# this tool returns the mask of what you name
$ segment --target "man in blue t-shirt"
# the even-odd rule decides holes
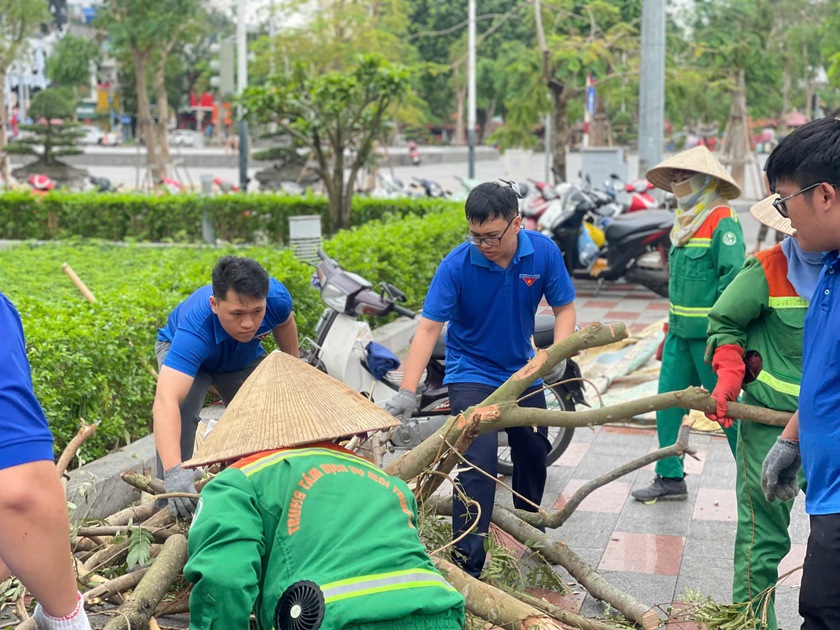
[[[158,474],[163,474],[166,492],[195,492],[194,473],[181,467],[181,462],[191,457],[200,412],[209,386],[214,385],[226,405],[265,355],[260,341],[269,334],[273,335],[281,351],[298,356],[297,332],[290,294],[280,282],[271,278],[259,263],[249,258],[226,256],[217,261],[212,272],[212,284],[198,289],[172,311],[165,327],[159,330],[155,349],[160,370],[153,409],[155,443],[159,457]],[[171,498],[168,505],[174,514],[186,519],[195,507],[195,501],[183,498]]]
[[[562,254],[552,240],[538,233],[522,230],[517,197],[509,187],[492,182],[474,187],[464,206],[470,234],[465,243],[455,248],[438,267],[428,292],[416,334],[405,363],[402,389],[385,404],[388,411],[406,421],[416,407],[416,388],[444,324],[448,322],[446,341],[446,376],[452,413],[456,414],[482,401],[534,356],[531,340],[537,309],[544,296],[555,313],[554,342],[562,340],[575,330],[574,290],[564,264]],[[464,558],[460,561],[465,571],[478,578],[485,560],[484,539],[488,530],[494,502],[498,432],[482,433],[468,448],[464,457],[479,470],[470,469],[458,474],[457,482],[467,496],[480,504],[481,512],[477,522],[475,508],[466,506],[456,495],[453,501],[453,533],[456,538],[469,531],[473,531],[455,545]],[[546,479],[546,457],[550,447],[546,428],[519,427],[506,430],[514,463],[513,484],[515,508],[534,511],[541,501]],[[527,395],[542,388],[539,383],[524,393],[521,406],[546,408],[544,394]]]
[[[91,630],[77,587],[68,536],[69,524],[65,495],[53,459],[53,438],[43,411],[34,393],[20,316],[6,296],[0,293],[0,415],[0,539],[0,584],[13,573],[38,601],[34,616],[37,630]]]
[[[762,484],[767,501],[792,499],[798,493],[797,474],[801,464],[807,483],[806,510],[810,517],[810,531],[800,588],[799,611],[803,619],[802,630],[834,630],[840,627],[840,473],[840,305],[835,294],[840,290],[840,256],[840,120],[828,117],[813,121],[797,129],[781,141],[768,158],[766,168],[777,212],[790,219],[792,226],[812,251],[826,251],[825,262],[805,319],[802,356],[803,366],[798,409],[765,459],[762,471]],[[796,264],[804,266],[803,262],[789,261],[789,268]]]

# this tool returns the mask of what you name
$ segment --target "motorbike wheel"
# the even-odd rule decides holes
[[[560,427],[548,427],[548,437],[551,447],[547,459],[547,465],[550,465],[558,459],[567,448],[573,436],[574,428]],[[573,402],[565,398],[565,394],[560,388],[547,388],[545,392],[547,409],[559,411],[575,411],[575,406]],[[513,464],[509,447],[507,443],[507,434],[502,429],[499,433],[498,462],[498,473],[509,476],[513,473]]]

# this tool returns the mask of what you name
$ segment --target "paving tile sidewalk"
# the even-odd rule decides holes
[[[733,579],[733,549],[736,522],[735,465],[725,438],[703,434],[692,434],[690,442],[701,461],[687,461],[689,499],[684,502],[661,502],[648,506],[634,500],[629,492],[649,483],[653,475],[652,466],[632,473],[592,493],[561,528],[549,531],[550,536],[564,542],[609,581],[646,603],[661,606],[663,610],[680,601],[688,590],[710,596],[717,602],[730,602]],[[657,448],[656,432],[652,428],[599,427],[594,430],[578,429],[566,453],[550,468],[543,506],[560,508],[582,484],[622,464]],[[777,590],[776,607],[780,628],[791,630],[802,625],[797,611],[798,589],[801,571],[797,571]],[[808,534],[808,521],[804,511],[804,501],[801,494],[793,510],[791,528],[792,550],[782,564],[780,574],[801,565]],[[604,605],[587,594],[579,609],[587,616],[604,615]],[[501,505],[510,505],[510,494],[502,489],[496,496]],[[670,623],[669,628],[695,629],[694,623]],[[573,579],[561,570],[565,578]]]

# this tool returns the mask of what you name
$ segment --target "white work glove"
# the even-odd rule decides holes
[[[405,388],[401,388],[396,395],[385,401],[384,406],[385,410],[399,419],[403,424],[407,424],[417,406],[417,399],[415,393]]]
[[[799,442],[778,437],[775,444],[768,453],[763,463],[761,480],[763,492],[767,501],[771,502],[777,498],[783,502],[793,499],[798,494],[797,474],[801,465],[800,448]]]
[[[559,382],[564,380],[565,371],[566,371],[567,360],[563,359],[560,363],[553,368],[550,373],[544,376],[543,379],[544,384],[548,386],[552,386]]]
[[[180,463],[175,466],[165,471],[164,472],[164,484],[166,493],[197,493],[195,483],[196,473],[192,470],[184,469]],[[168,498],[168,504],[170,511],[175,518],[189,519],[196,508],[196,500],[184,497],[182,498]]]
[[[59,618],[51,616],[45,612],[40,603],[36,605],[34,616],[35,626],[37,630],[91,630],[91,626],[84,610],[82,599],[79,593],[76,609],[68,616]]]

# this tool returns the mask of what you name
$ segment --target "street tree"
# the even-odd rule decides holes
[[[42,23],[46,23],[50,18],[49,9],[46,0],[0,0],[0,86],[4,86],[7,73],[10,67],[19,57],[25,45],[27,37],[35,32]],[[10,178],[8,158],[3,151],[8,142],[6,127],[7,123],[7,106],[4,89],[0,88],[0,177],[8,184]]]
[[[101,58],[100,44],[97,40],[66,34],[56,43],[48,59],[46,70],[47,75],[53,87],[65,87],[71,94],[74,105],[78,101],[80,89],[89,86],[93,66],[99,62]],[[76,120],[76,113],[74,108],[72,119]]]
[[[168,57],[180,39],[201,17],[198,0],[159,0],[153,3],[142,0],[108,0],[98,20],[100,25],[106,28],[117,53],[124,52],[129,56],[132,62],[136,87],[138,131],[146,146],[148,168],[155,177],[163,178],[167,175],[169,158],[168,137],[169,105],[166,91],[165,72]],[[157,106],[157,121],[152,114],[150,92],[154,93]]]
[[[39,173],[47,175],[59,182],[68,182],[83,176],[84,172],[61,161],[57,158],[84,153],[77,145],[77,140],[84,134],[79,130],[80,124],[72,121],[75,105],[71,100],[66,98],[58,88],[48,88],[38,92],[33,98],[29,108],[29,114],[35,123],[21,125],[22,129],[31,134],[6,147],[6,153],[36,156],[36,160],[15,171],[17,176]]]
[[[369,159],[374,141],[380,133],[392,107],[406,97],[410,87],[408,67],[391,63],[376,55],[359,56],[353,67],[324,73],[313,73],[299,64],[289,76],[275,77],[269,84],[248,87],[242,99],[248,116],[256,122],[276,124],[310,149],[317,163],[317,170],[324,183],[329,200],[330,216],[333,230],[349,226],[352,198],[358,173]]]
[[[597,0],[584,5],[573,0],[563,0],[551,4],[550,8],[544,8],[540,0],[534,0],[534,19],[538,48],[542,57],[542,79],[548,89],[551,100],[551,123],[553,132],[550,146],[555,180],[566,181],[566,149],[570,140],[568,111],[570,102],[581,102],[587,87],[587,77],[591,75],[596,89],[603,89],[613,83],[620,84],[620,80],[630,72],[628,66],[629,60],[638,59],[639,43],[638,22],[632,9],[640,4]],[[528,120],[523,117],[518,130],[520,134],[525,133],[524,123]],[[530,120],[532,127],[538,120]]]

